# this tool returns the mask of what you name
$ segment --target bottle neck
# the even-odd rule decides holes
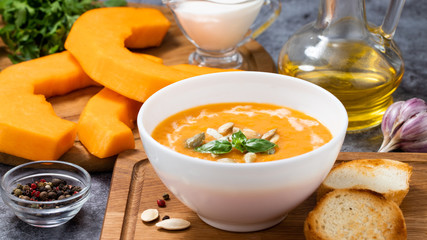
[[[316,23],[316,27],[322,29],[329,29],[328,34],[332,36],[336,35],[336,37],[353,37],[358,38],[366,35],[367,31],[367,26],[365,8],[365,0],[320,0],[319,12],[318,17]]]

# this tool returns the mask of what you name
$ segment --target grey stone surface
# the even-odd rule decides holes
[[[91,197],[77,216],[65,225],[51,229],[42,229],[29,226],[16,217],[0,199],[0,239],[98,239],[101,232],[111,178],[111,173],[97,173],[92,175],[93,181],[93,188]],[[404,57],[406,70],[401,84],[393,96],[397,100],[405,100],[412,97],[417,97],[427,100],[427,39],[427,1],[413,0],[407,0],[395,36],[395,41],[400,48]],[[317,17],[317,8],[320,0],[284,0],[282,13],[277,21],[257,39],[276,61],[277,60],[281,47],[294,32]],[[379,127],[360,133],[347,135],[342,151],[376,151],[380,145],[382,137]],[[389,0],[366,0],[368,19],[375,24],[380,24],[387,7]],[[161,5],[161,0],[136,0],[132,2],[147,3]],[[0,174],[2,175],[11,167],[0,164]]]

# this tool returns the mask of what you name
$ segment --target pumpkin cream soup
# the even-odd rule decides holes
[[[180,153],[194,157],[221,162],[234,162],[243,163],[272,161],[291,157],[311,151],[330,141],[332,137],[330,131],[317,120],[301,112],[288,108],[271,104],[255,103],[219,103],[200,106],[183,111],[171,116],[160,123],[153,131],[152,137],[160,143]]]

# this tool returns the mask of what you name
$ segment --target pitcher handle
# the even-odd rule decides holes
[[[255,38],[259,36],[261,34],[277,19],[280,14],[281,10],[281,4],[280,0],[265,0],[256,20],[254,24],[250,27],[249,32],[249,33],[244,40],[240,42],[239,46],[242,45],[250,40]]]
[[[392,39],[396,30],[403,8],[404,4],[406,0],[391,0],[387,11],[382,24],[380,27],[383,37],[387,38],[388,39]]]

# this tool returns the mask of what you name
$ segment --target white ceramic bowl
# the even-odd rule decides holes
[[[145,151],[158,176],[172,193],[187,206],[198,214],[201,219],[210,225],[224,230],[240,232],[256,231],[270,227],[282,221],[290,211],[311,195],[324,179],[332,167],[341,148],[346,132],[348,120],[346,111],[340,101],[327,91],[311,83],[295,78],[278,74],[247,71],[249,72],[232,72],[209,74],[190,78],[170,85],[153,94],[143,105],[138,115],[137,123]],[[316,150],[291,158],[268,162],[244,164],[234,163],[222,163],[199,159],[178,153],[160,144],[151,137],[151,133],[158,123],[173,114],[196,106],[221,102],[252,102],[269,103],[289,107],[303,112],[317,119],[329,129],[333,136],[332,140]]]

